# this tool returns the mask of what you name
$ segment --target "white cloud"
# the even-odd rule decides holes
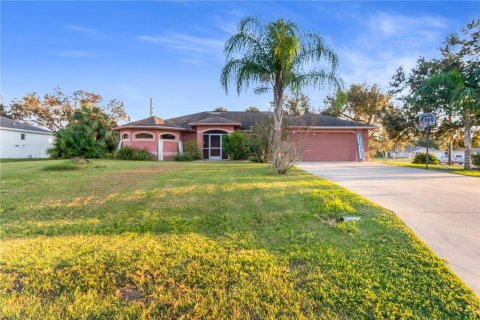
[[[80,33],[94,35],[102,35],[100,34],[102,33],[95,29],[77,25],[65,25],[65,28]]]
[[[367,25],[373,30],[377,31],[386,36],[399,36],[409,34],[409,35],[416,34],[427,36],[439,30],[445,29],[447,26],[446,20],[442,17],[428,16],[423,15],[421,16],[412,16],[398,15],[382,12],[378,12],[375,14],[371,15],[367,21]]]
[[[175,34],[167,36],[154,36],[142,35],[138,37],[138,39],[145,42],[156,43],[161,44],[173,49],[189,53],[201,54],[212,53],[219,53],[223,50],[224,42],[223,40],[216,39],[212,38],[198,37],[185,34]]]
[[[369,84],[377,83],[384,88],[388,88],[392,77],[399,66],[403,66],[407,72],[415,66],[417,60],[420,56],[431,57],[439,54],[437,49],[441,44],[448,26],[446,19],[442,17],[421,15],[422,16],[410,16],[381,12],[377,12],[366,16],[356,16],[357,22],[367,26],[352,39],[349,44],[334,48],[340,57],[340,65],[339,74],[344,80],[346,85],[365,82]]]
[[[212,60],[220,61],[223,56],[223,50],[225,41],[219,39],[204,37],[199,37],[186,34],[172,34],[165,36],[156,36],[142,35],[138,37],[140,41],[159,44],[173,50],[179,51],[184,57],[180,57],[179,61],[184,63],[195,64],[201,64],[205,63],[205,60]]]

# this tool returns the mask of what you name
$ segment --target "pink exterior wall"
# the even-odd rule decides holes
[[[358,154],[356,133],[363,133],[365,160],[369,160],[368,129],[321,129],[299,130],[290,129],[290,132],[294,140],[303,145],[302,161],[358,161]],[[176,140],[163,140],[163,152],[165,160],[173,159],[178,152],[178,141],[187,141],[196,140],[200,151],[203,147],[203,133],[212,130],[220,130],[230,133],[235,131],[235,127],[231,125],[202,125],[197,127],[197,131],[181,131],[161,129],[143,130],[145,129],[124,129],[120,131],[120,138],[125,133],[129,135],[129,139],[122,139],[123,145],[130,146],[141,149],[146,148],[157,157],[158,153],[158,142],[161,134],[167,133],[176,135]],[[154,139],[150,141],[139,140],[134,138],[135,134],[141,132],[150,133],[154,135]]]
[[[303,150],[301,158],[304,161],[358,161],[358,156],[356,134],[356,130],[331,130],[314,129],[306,131],[290,131],[295,142],[303,146]]]
[[[230,126],[226,125],[222,126],[210,125],[200,125],[202,126],[197,126],[197,134],[196,132],[197,142],[198,147],[201,151],[203,148],[203,133],[207,131],[214,130],[221,130],[227,132],[225,133],[230,133],[234,131],[235,131],[235,127],[231,125]]]
[[[141,149],[148,148],[146,149],[157,157],[158,155],[158,142],[162,134],[172,134],[176,136],[176,140],[163,140],[163,146],[164,158],[171,159],[178,153],[178,141],[182,141],[182,132],[177,130],[157,129],[125,129],[120,131],[120,139],[125,134],[129,135],[129,139],[122,139],[122,145],[129,146]],[[136,133],[149,133],[153,135],[153,140],[138,139],[134,138]]]

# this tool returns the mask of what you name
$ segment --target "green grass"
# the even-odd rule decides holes
[[[470,290],[392,213],[332,183],[295,169],[285,176],[276,176],[268,165],[230,162],[208,163],[97,161],[106,167],[93,170],[49,171],[42,170],[53,161],[1,164],[0,261],[0,319],[143,319],[199,318],[250,319],[285,318],[340,319],[391,318],[479,319],[480,302]],[[362,221],[338,224],[338,218],[345,214],[362,216]]]
[[[456,165],[447,165],[441,164],[437,165],[433,165],[429,164],[429,169],[439,171],[469,176],[476,177],[480,177],[480,169],[465,170],[462,166]],[[411,159],[403,160],[405,159],[399,160],[381,160],[379,159],[375,161],[379,161],[382,163],[390,165],[408,167],[421,169],[425,169],[425,164],[415,164],[411,163]]]

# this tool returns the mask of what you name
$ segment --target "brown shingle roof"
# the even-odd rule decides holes
[[[190,125],[203,124],[236,124],[240,125],[241,123],[237,121],[235,121],[218,116],[216,116],[212,117],[206,118],[189,124],[192,124]]]
[[[156,117],[151,117],[124,125],[123,127],[155,127],[159,128],[164,127],[184,129],[189,130],[192,125],[213,123],[218,124],[240,124],[240,129],[246,130],[250,129],[256,123],[272,118],[273,114],[269,112],[225,111],[227,112],[201,112],[164,120]],[[296,117],[284,115],[285,120],[289,126],[308,127],[344,127],[375,128],[372,126],[353,121],[345,120],[319,114],[308,113]],[[158,124],[159,121],[164,121],[164,124]]]

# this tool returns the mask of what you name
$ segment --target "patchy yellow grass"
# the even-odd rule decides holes
[[[421,242],[392,213],[332,183],[295,169],[285,176],[276,176],[268,165],[230,162],[215,163],[199,162],[193,163],[98,161],[102,166],[90,170],[46,171],[41,168],[53,161],[1,163],[0,266],[0,318],[15,319],[133,319],[210,318],[247,319],[286,318],[290,319],[412,318],[475,319],[480,317],[480,302],[470,290]],[[338,222],[342,215],[362,216],[362,221],[350,223]]]

